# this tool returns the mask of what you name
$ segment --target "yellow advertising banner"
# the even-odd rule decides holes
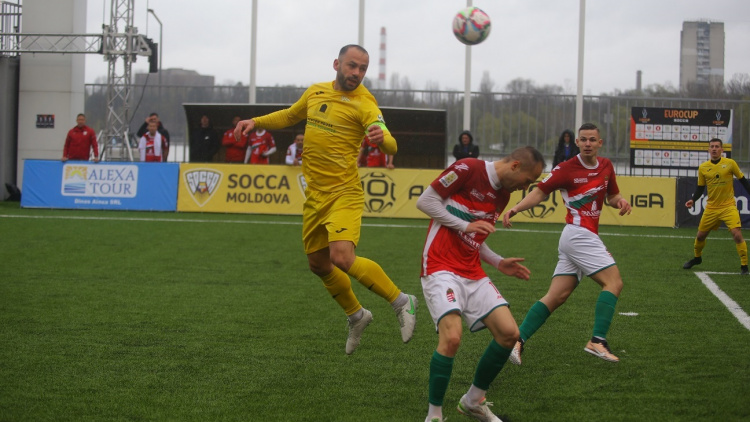
[[[264,165],[185,163],[180,166],[177,211],[184,212],[250,213],[267,214],[301,215],[306,185],[300,167],[273,165]],[[416,207],[416,201],[427,186],[440,174],[440,170],[364,168],[359,170],[365,195],[365,205],[364,216],[372,217],[427,218]]]
[[[305,183],[300,167],[273,165],[212,164],[193,164],[187,163],[180,166],[177,210],[181,212],[203,212],[301,215],[304,198]],[[365,197],[364,216],[371,217],[406,218],[427,218],[416,206],[417,198],[441,172],[440,170],[363,168],[359,170]],[[614,208],[605,207],[601,217],[601,224],[608,225],[673,227],[675,220],[675,202],[676,180],[672,178],[656,178],[619,176],[617,182],[623,195],[633,206],[632,215],[620,217]],[[564,223],[566,211],[560,192],[555,192],[537,206],[515,217],[516,222]],[[512,194],[510,204],[514,204],[521,200],[527,191],[519,191]]]
[[[181,212],[204,212],[301,215],[304,198],[304,181],[299,167],[268,165],[185,163],[180,165],[177,204],[177,210]]]
[[[608,206],[604,207],[600,219],[600,225],[642,226],[665,227],[674,227],[675,221],[676,178],[617,176],[617,183],[622,195],[632,206],[631,215],[619,216],[619,210]],[[565,222],[566,209],[559,191],[555,191],[537,206],[522,213],[514,218],[513,221],[524,222],[540,222],[561,223]],[[527,191],[513,193],[510,203],[514,204],[520,201]],[[534,183],[529,189],[535,188]]]

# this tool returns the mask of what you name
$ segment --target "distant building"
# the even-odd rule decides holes
[[[202,75],[193,70],[188,70],[177,68],[171,68],[169,69],[164,69],[161,74],[161,83],[165,86],[180,86],[203,87],[214,87],[215,77],[210,75]],[[160,78],[158,74],[138,73],[135,76],[135,85],[145,85],[148,76],[148,86],[158,86]]]
[[[724,67],[725,39],[724,24],[720,22],[713,22],[706,20],[700,21],[687,21],[683,22],[681,34],[680,65],[680,88],[685,89],[692,83],[706,86],[715,85],[724,85]]]

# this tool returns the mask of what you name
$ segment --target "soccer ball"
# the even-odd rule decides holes
[[[460,10],[453,19],[453,33],[459,41],[467,45],[475,45],[480,43],[486,39],[490,33],[491,27],[491,22],[489,16],[483,11],[476,7],[471,7]]]

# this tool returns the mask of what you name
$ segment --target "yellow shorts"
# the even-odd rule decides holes
[[[721,222],[724,222],[728,229],[731,229],[741,227],[741,221],[738,209],[734,206],[718,209],[705,209],[697,230],[706,232],[718,229]]]
[[[307,196],[303,208],[303,242],[306,255],[325,248],[333,241],[352,241],[356,247],[359,241],[364,202],[364,194],[359,185],[336,192],[324,192],[308,189]]]

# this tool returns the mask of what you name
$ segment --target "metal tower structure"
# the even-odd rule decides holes
[[[150,39],[138,34],[138,30],[133,25],[134,0],[111,0],[110,25],[103,25],[103,34],[24,34],[20,32],[0,32],[0,40],[8,40],[0,44],[0,53],[51,53],[74,54],[102,54],[108,63],[107,90],[107,109],[105,129],[99,135],[102,159],[113,161],[133,160],[128,137],[128,129],[131,93],[131,81],[132,65],[138,55],[149,57],[156,54],[156,46]]]
[[[133,25],[134,0],[111,0],[110,25],[103,25],[103,53],[108,63],[107,90],[107,105],[106,124],[104,132],[100,138],[103,144],[102,153],[105,160],[133,161],[132,153],[128,136],[130,116],[131,82],[132,63],[136,61],[136,54],[151,56],[152,52],[149,44],[144,37],[137,35],[137,29]]]

